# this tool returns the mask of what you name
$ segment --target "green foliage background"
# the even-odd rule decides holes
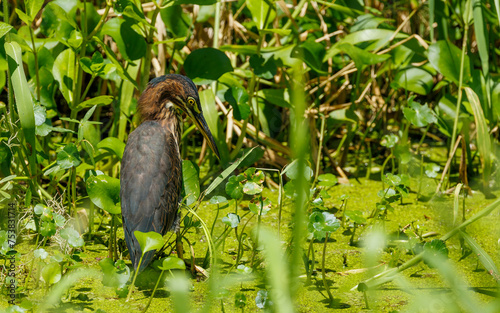
[[[302,274],[310,284],[314,264],[313,243],[318,240],[323,249],[322,282],[330,307],[336,302],[326,279],[324,256],[330,234],[340,228],[353,233],[348,242],[354,245],[356,228],[368,229],[384,223],[400,201],[415,192],[417,200],[426,200],[454,187],[453,229],[438,242],[417,238],[424,248],[410,251],[416,258],[405,261],[400,270],[393,268],[358,285],[358,291],[367,292],[389,280],[398,272],[424,259],[446,277],[450,269],[438,254],[419,251],[445,251],[439,244],[459,233],[461,247],[469,247],[498,282],[495,260],[465,231],[465,227],[496,209],[496,201],[467,222],[459,218],[459,196],[472,188],[493,199],[498,188],[498,128],[500,113],[500,94],[498,52],[500,8],[499,0],[421,1],[299,1],[247,0],[229,1],[171,0],[147,2],[133,1],[32,0],[21,2],[4,1],[0,29],[0,198],[2,209],[10,203],[18,204],[18,233],[29,232],[42,265],[38,270],[32,262],[24,271],[23,292],[28,292],[34,271],[49,286],[70,275],[82,259],[77,255],[105,223],[109,257],[117,261],[120,232],[119,169],[127,137],[138,125],[137,98],[150,79],[170,72],[189,76],[199,86],[203,112],[219,148],[222,160],[218,161],[189,120],[185,118],[182,140],[185,204],[190,207],[183,225],[183,235],[191,229],[203,230],[211,242],[201,249],[206,255],[203,265],[218,273],[214,249],[233,231],[238,242],[235,265],[242,272],[251,268],[270,286],[255,299],[260,309],[291,312]],[[341,184],[362,178],[379,180],[382,185],[376,206],[367,213],[347,209],[347,197],[342,198],[338,212],[325,205],[338,176]],[[103,274],[113,278],[119,296],[130,275],[123,263],[102,262]],[[286,263],[281,255],[283,194],[291,199],[286,205],[295,213],[285,218],[293,231],[286,233]],[[42,247],[51,244],[58,233],[68,244],[60,259],[49,261]],[[204,222],[196,213],[204,198],[212,198],[211,205],[217,205],[217,215]],[[270,209],[279,209],[278,233],[259,227]],[[186,290],[173,288],[174,305],[179,312],[185,309]],[[257,229],[253,234],[241,226],[246,214],[255,218]],[[227,201],[226,196],[236,211],[219,217],[219,206]],[[271,201],[263,195],[265,187],[279,189],[279,196]],[[247,299],[243,293],[235,294],[235,307],[244,310]],[[224,223],[223,236],[212,238],[217,219]],[[469,310],[475,300],[464,297],[465,303],[448,310]],[[212,302],[222,288],[213,284],[206,288]],[[421,191],[424,180],[435,182],[432,193]],[[238,212],[238,205],[248,206],[248,213]],[[464,290],[452,284],[451,289],[459,295]],[[5,233],[0,233],[1,245],[7,244]],[[86,221],[68,226],[67,220]],[[1,253],[5,257],[10,249],[3,246]],[[248,166],[266,168],[262,172]],[[264,259],[270,267],[261,266]]]

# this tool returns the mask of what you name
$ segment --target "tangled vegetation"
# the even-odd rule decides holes
[[[325,1],[317,0],[163,0],[148,2],[125,0],[2,1],[0,33],[0,307],[8,312],[84,311],[119,312],[125,310],[158,312],[231,311],[322,312],[327,310],[354,311],[499,312],[498,205],[499,170],[498,153],[500,106],[499,60],[500,0]],[[181,233],[184,255],[176,255],[174,236],[151,233],[137,234],[143,253],[158,249],[157,260],[139,276],[130,267],[120,216],[120,164],[128,135],[140,124],[136,101],[150,79],[169,73],[185,74],[198,85],[203,112],[221,155],[218,161],[190,120],[183,115],[181,143],[183,190]]]

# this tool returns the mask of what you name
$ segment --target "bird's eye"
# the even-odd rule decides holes
[[[192,106],[195,106],[196,102],[194,99],[195,98],[190,98],[192,97],[188,98],[188,104]]]

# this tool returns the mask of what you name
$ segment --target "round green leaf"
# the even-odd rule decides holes
[[[202,48],[194,51],[187,57],[184,63],[184,69],[187,75],[197,84],[207,84],[216,80],[225,73],[233,71],[233,68],[229,59],[222,51],[212,48]]]
[[[34,250],[34,256],[35,258],[39,258],[43,260],[47,258],[48,257],[48,253],[42,248]]]
[[[140,245],[142,252],[143,256],[146,252],[153,250],[160,249],[163,245],[164,241],[162,235],[158,233],[153,231],[145,233],[140,231],[134,231],[134,234],[136,238]]]
[[[57,164],[63,169],[67,169],[72,167],[76,167],[81,163],[81,159],[79,153],[79,152],[75,144],[72,143],[68,143],[62,150],[58,152],[57,157]]]
[[[143,57],[146,53],[147,45],[144,37],[135,31],[133,26],[136,24],[134,20],[123,15],[120,19],[119,17],[109,19],[102,28],[101,33],[111,36],[116,43],[120,52],[126,60],[137,60]]]
[[[262,184],[261,186],[260,184],[253,182],[249,181],[245,183],[243,187],[243,192],[248,195],[253,195],[261,193],[263,190]]]
[[[430,45],[428,49],[428,58],[431,65],[448,79],[458,85],[459,81],[461,66],[461,50],[452,43],[444,39]],[[469,57],[465,54],[464,59],[463,75],[464,83],[466,86],[471,77]]]
[[[233,199],[241,199],[243,196],[243,187],[241,183],[239,183],[245,179],[242,175],[237,175],[239,176],[233,176],[229,177],[228,181],[226,184],[225,189],[227,194]]]
[[[240,217],[237,214],[233,213],[229,213],[227,216],[222,218],[222,222],[227,225],[233,228],[235,228],[239,225],[240,221]]]
[[[114,178],[106,175],[90,176],[86,182],[86,186],[87,192],[92,202],[97,206],[102,209],[103,209],[112,214],[117,214],[121,213],[120,200],[120,184],[119,179]]]
[[[175,257],[167,257],[163,259],[162,264],[159,268],[161,270],[182,269],[186,269],[186,267],[185,263],[182,259]]]
[[[408,68],[400,71],[396,74],[392,83],[390,87],[398,88],[402,88],[416,93],[422,95],[426,95],[430,93],[434,84],[433,80],[433,76],[428,72],[422,69],[418,68]]]
[[[406,119],[414,125],[418,127],[424,127],[430,124],[437,122],[437,118],[435,114],[426,104],[422,105],[416,102],[412,101],[412,97],[408,102],[408,107],[403,107],[403,113]]]
[[[43,281],[49,285],[51,285],[57,283],[61,278],[61,268],[60,264],[56,262],[53,262],[48,264],[43,268],[41,272]]]
[[[236,307],[239,308],[244,308],[246,305],[247,298],[246,297],[242,292],[237,292],[235,295],[235,302],[234,302]]]
[[[215,196],[210,199],[210,204],[218,204],[227,203],[228,201],[225,197],[221,196]]]
[[[117,138],[115,137],[106,137],[106,138],[102,140],[97,144],[97,148],[105,150],[111,152],[117,156],[120,160],[122,159],[125,147],[125,143]]]
[[[338,181],[336,176],[330,173],[325,173],[327,174],[322,174],[318,176],[318,180],[319,180],[318,186],[330,187],[336,184],[337,184]]]
[[[118,288],[123,288],[129,280],[130,276],[130,271],[129,267],[125,265],[123,260],[120,260],[113,264],[113,260],[109,258],[105,258],[99,262],[101,268],[103,273],[103,277],[102,282],[104,286]]]
[[[83,239],[78,232],[74,228],[70,227],[70,228],[61,229],[60,234],[62,238],[67,240],[68,244],[74,248],[82,247],[85,243]]]

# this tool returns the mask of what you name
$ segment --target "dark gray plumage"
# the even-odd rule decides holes
[[[142,124],[130,134],[122,159],[120,180],[121,188],[120,192],[124,233],[132,264],[136,270],[142,253],[141,248],[134,235],[134,231],[148,232],[154,231],[163,235],[168,231],[177,226],[179,201],[182,187],[182,166],[179,149],[181,131],[178,113],[181,109],[193,120],[207,140],[209,145],[219,158],[218,149],[203,116],[196,87],[190,79],[181,75],[171,74],[153,79],[140,97],[138,107],[139,112],[143,120]],[[153,258],[155,251],[149,251],[144,257],[139,270],[146,268]]]

